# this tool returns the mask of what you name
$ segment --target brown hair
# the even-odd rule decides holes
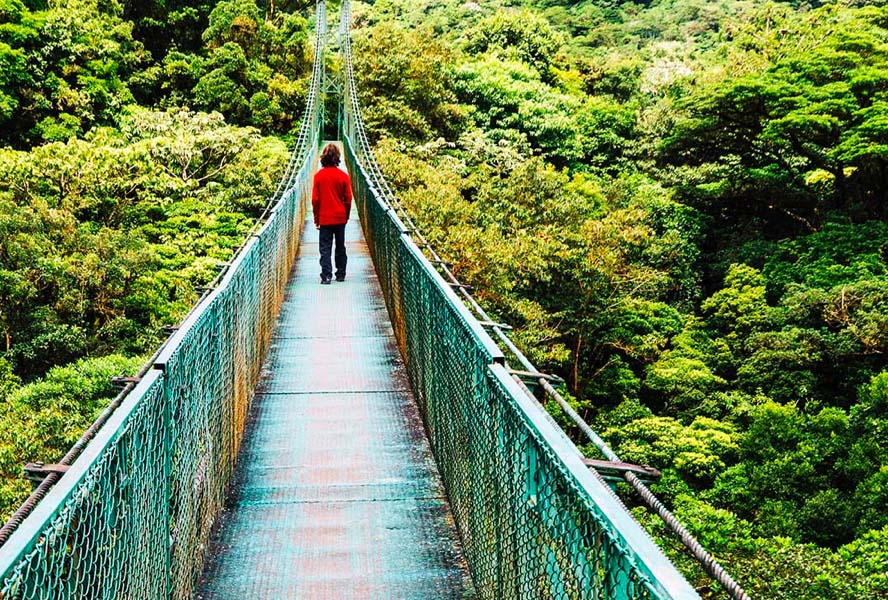
[[[322,166],[327,167],[337,167],[340,163],[340,152],[337,146],[333,143],[329,143],[323,148],[320,160]]]

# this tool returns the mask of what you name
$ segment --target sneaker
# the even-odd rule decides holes
[[[334,279],[338,282],[342,282],[345,281],[345,276],[343,275],[342,276],[338,276]]]
[[[331,278],[329,277],[322,277],[320,283],[326,285],[332,284],[331,283]]]

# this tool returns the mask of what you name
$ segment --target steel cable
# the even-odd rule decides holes
[[[483,322],[488,324],[496,336],[529,373],[540,376],[537,381],[545,391],[561,408],[588,440],[611,462],[621,462],[617,455],[569,404],[511,340],[500,325],[495,323],[424,237],[405,208],[398,201],[376,161],[361,118],[353,65],[349,32],[350,26],[350,6],[348,0],[342,0],[340,31],[344,37],[341,46],[344,56],[347,94],[348,100],[345,107],[346,121],[346,135],[353,143],[359,159],[380,199],[405,227],[405,231],[432,260],[433,264]],[[645,503],[650,508],[662,519],[705,570],[735,600],[749,600],[749,597],[741,587],[634,473],[625,472],[624,477]],[[532,392],[522,383],[520,387],[530,396],[534,397]],[[623,504],[616,494],[612,492],[617,501]]]
[[[201,567],[211,528],[223,505],[225,489],[240,445],[247,411],[280,305],[304,218],[317,145],[323,125],[322,82],[326,14],[324,0],[318,0],[313,64],[305,112],[295,145],[275,192],[243,243],[181,323],[136,378],[128,383],[61,461],[72,466],[63,476],[51,472],[3,530],[4,543],[0,545],[0,599],[123,597],[144,600],[190,597]]]

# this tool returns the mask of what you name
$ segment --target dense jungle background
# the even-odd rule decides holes
[[[491,313],[516,327],[515,339],[541,368],[565,378],[565,393],[624,460],[656,466],[664,476],[653,488],[755,598],[888,598],[888,7],[885,2],[767,2],[762,0],[558,1],[381,0],[354,4],[359,93],[381,164],[422,229]],[[113,396],[111,376],[137,371],[239,244],[266,202],[287,160],[287,145],[299,125],[310,67],[310,2],[234,0],[0,0],[0,520],[7,518],[30,490],[20,471],[26,461],[59,459]],[[636,515],[706,597],[721,597],[654,518],[637,508]]]

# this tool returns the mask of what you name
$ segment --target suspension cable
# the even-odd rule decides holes
[[[529,374],[535,378],[547,396],[551,397],[591,443],[611,462],[621,462],[620,458],[573,408],[550,382],[552,378],[539,371],[506,333],[507,327],[494,321],[474,298],[468,288],[460,282],[448,265],[425,238],[406,209],[399,201],[389,185],[376,160],[362,120],[355,82],[350,34],[351,13],[349,0],[343,0],[341,4],[340,33],[343,37],[340,46],[344,58],[346,82],[343,92],[347,97],[345,108],[345,135],[349,138],[365,169],[377,196],[407,229],[405,233],[430,257],[432,262],[451,286],[490,329]],[[751,600],[743,589],[634,473],[625,470],[622,477],[638,494],[645,504],[657,514],[675,534],[707,573],[735,600]],[[512,375],[529,396],[536,398],[517,375]],[[612,494],[619,499],[610,487],[605,485]],[[600,478],[600,474],[592,470]]]
[[[325,0],[317,0],[314,60],[306,106],[298,137],[283,174],[262,212],[254,221],[242,243],[231,255],[236,257],[267,220],[270,214],[295,183],[300,167],[309,156],[319,119],[317,114],[321,107],[320,89],[324,78],[323,53],[324,49],[323,39],[326,34],[326,19]],[[128,381],[116,396],[57,464],[64,466],[71,466],[135,386],[136,382],[151,369],[156,359],[173,337],[169,335],[132,380]],[[61,472],[49,472],[0,529],[0,548],[4,545],[12,535],[62,477]],[[204,301],[221,282],[227,273],[231,263],[224,264],[213,280],[203,288],[203,292],[192,308],[179,322],[183,323],[201,306]],[[179,327],[172,327],[171,332]]]

